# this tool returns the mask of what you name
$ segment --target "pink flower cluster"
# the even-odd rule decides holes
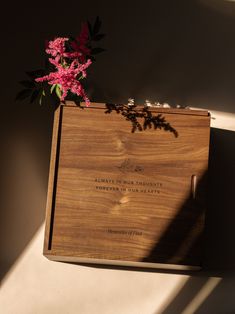
[[[46,52],[53,57],[49,59],[50,63],[54,65],[57,71],[52,72],[47,75],[36,79],[36,82],[43,82],[47,81],[51,85],[58,85],[62,93],[60,99],[62,101],[64,101],[69,91],[83,98],[88,107],[90,102],[79,80],[87,76],[86,69],[91,65],[92,61],[89,58],[87,61],[87,57],[90,53],[90,49],[86,46],[89,39],[89,36],[87,24],[83,24],[81,33],[76,39],[70,42],[70,45],[73,51],[66,51],[65,41],[69,41],[69,38],[57,38],[52,41],[49,41]]]
[[[51,55],[59,60],[58,57],[65,56],[65,41],[67,41],[70,39],[68,38],[57,38],[53,41],[49,41],[48,46],[47,50],[46,48],[46,53]]]
[[[59,100],[64,101],[67,94],[69,90],[73,93],[78,95],[82,97],[85,101],[87,106],[89,106],[89,100],[85,93],[85,92],[80,82],[77,78],[78,74],[82,73],[83,77],[86,77],[86,71],[87,67],[91,64],[91,60],[89,60],[85,63],[80,65],[76,59],[72,62],[70,66],[66,67],[64,67],[55,60],[50,58],[49,61],[56,66],[57,70],[56,72],[51,72],[50,74],[40,78],[36,79],[37,82],[42,82],[47,81],[51,85],[58,84],[62,91],[61,99]]]
[[[88,28],[87,23],[83,23],[80,35],[77,38],[76,36],[76,40],[71,43],[72,48],[73,48],[78,55],[80,62],[85,62],[86,58],[86,56],[90,54],[91,50],[87,47],[87,43],[89,39],[89,32]]]

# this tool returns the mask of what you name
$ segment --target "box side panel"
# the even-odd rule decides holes
[[[56,178],[58,155],[58,147],[60,136],[60,125],[62,121],[62,106],[59,106],[56,110],[54,114],[54,118],[52,138],[51,148],[50,163],[49,172],[48,187],[47,196],[46,211],[45,228],[44,241],[43,254],[47,254],[50,249],[53,225],[53,215],[54,215],[53,211],[55,199],[55,188]]]

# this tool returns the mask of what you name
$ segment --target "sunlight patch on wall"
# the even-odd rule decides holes
[[[210,8],[211,9],[219,12],[223,14],[230,15],[235,15],[235,7],[233,2],[235,2],[234,0],[198,0],[198,2],[206,7]]]
[[[199,110],[207,110],[210,112],[211,116],[211,127],[216,128],[223,129],[231,131],[235,131],[235,114],[233,113],[219,111],[206,109],[207,108],[200,108],[190,107],[190,109]]]
[[[218,111],[210,110],[212,119],[211,120],[211,126],[215,128],[223,129],[233,131],[235,131],[235,114],[231,113],[224,112]]]
[[[220,282],[222,279],[223,278],[210,277],[203,287],[198,293],[186,307],[182,313],[183,314],[189,314],[196,313],[197,310],[200,306],[208,297]]]

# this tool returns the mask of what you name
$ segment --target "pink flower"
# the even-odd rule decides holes
[[[89,41],[89,31],[87,23],[83,23],[82,26],[81,32],[80,32],[79,36],[77,36],[75,40],[71,42],[71,46],[74,51],[75,52],[72,52],[66,53],[66,56],[70,58],[78,58],[80,62],[84,63],[86,61],[86,57],[90,55],[91,51],[87,46],[87,45]]]
[[[61,56],[65,53],[65,41],[70,40],[67,38],[63,38],[59,37],[52,41],[49,41],[48,48],[47,47],[46,52],[54,57]]]
[[[85,44],[81,44],[76,41],[72,41],[74,42],[71,42],[71,47],[73,48],[74,52],[72,53],[70,53],[69,57],[74,58],[74,57],[79,59],[79,61],[83,63],[84,62],[86,61],[86,56],[89,56],[91,51]]]
[[[50,63],[56,67],[56,71],[52,72],[45,76],[36,79],[36,82],[42,82],[47,81],[51,85],[58,85],[62,93],[60,100],[63,102],[69,91],[82,97],[85,101],[87,106],[90,104],[89,100],[79,80],[87,76],[86,70],[92,62],[87,58],[91,52],[89,47],[88,49],[89,39],[89,31],[87,23],[83,23],[81,31],[79,35],[74,41],[68,38],[58,37],[53,40],[46,43],[46,53],[52,56],[49,59]],[[68,45],[64,44],[68,41]]]
[[[45,49],[45,50],[49,48],[49,43],[50,41],[46,39],[44,43]]]
[[[82,23],[82,26],[81,31],[79,35],[80,36],[77,36],[76,40],[82,45],[86,45],[89,39],[89,33],[88,24],[86,23]]]
[[[48,81],[48,84],[52,85],[57,84],[59,85],[62,92],[61,99],[59,100],[64,101],[65,97],[66,97],[69,90],[73,93],[78,95],[82,97],[85,101],[88,107],[90,102],[80,82],[77,77],[80,73],[84,77],[86,77],[86,72],[85,70],[89,67],[92,62],[89,59],[85,64],[81,64],[75,59],[68,67],[63,67],[57,60],[50,58],[49,61],[55,66],[57,70],[56,72],[52,72],[48,75],[36,79],[36,82],[41,82]]]
[[[77,59],[81,57],[82,57],[82,53],[78,51],[73,51],[75,52],[66,52],[62,55],[65,57],[73,59]],[[72,44],[71,45],[72,47]]]

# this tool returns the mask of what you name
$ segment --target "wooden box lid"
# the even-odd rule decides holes
[[[159,267],[170,268],[172,264],[175,269],[200,267],[202,260],[202,237],[204,226],[206,179],[210,126],[210,116],[208,112],[194,110],[153,108],[150,113],[155,116],[160,114],[178,132],[178,138],[172,132],[152,128],[132,133],[132,124],[123,117],[121,113],[112,112],[106,115],[106,104],[92,103],[90,107],[82,109],[70,102],[67,106],[61,105],[55,113],[49,179],[44,247],[44,255],[53,260],[150,267]]]

